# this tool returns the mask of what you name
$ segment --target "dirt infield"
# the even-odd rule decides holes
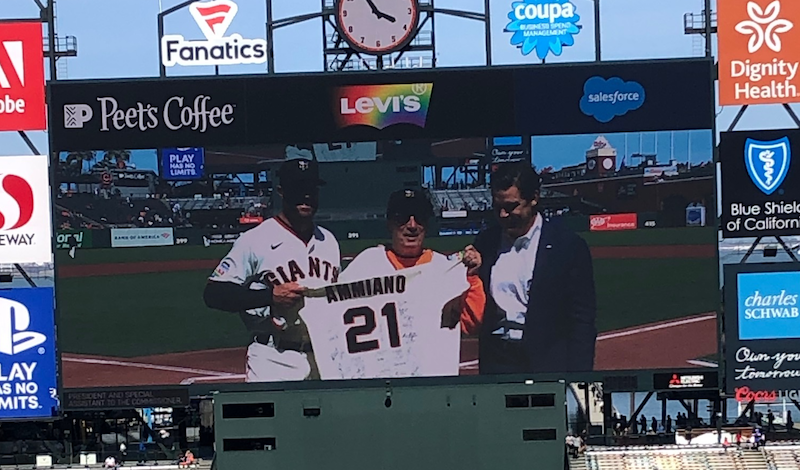
[[[74,278],[94,276],[101,276],[203,270],[212,271],[219,263],[218,259],[196,260],[150,261],[77,265],[62,265],[57,268],[57,274],[59,278]],[[648,259],[681,258],[712,258],[716,256],[716,247],[712,245],[662,245],[658,246],[602,246],[590,248],[594,259]]]
[[[244,381],[246,348],[242,347],[129,358],[119,358],[66,354],[62,356],[63,368],[63,387],[74,388],[236,382]],[[689,362],[717,352],[716,314],[709,313],[666,322],[656,323],[604,333],[598,337],[595,370],[674,368],[696,367],[697,363]],[[461,375],[471,375],[477,373],[477,340],[467,339],[462,342]]]

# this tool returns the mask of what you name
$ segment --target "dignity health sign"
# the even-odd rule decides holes
[[[800,66],[800,14],[800,3],[796,0],[726,0],[718,2],[719,78],[719,105],[744,105],[800,102],[798,91]]]
[[[800,338],[800,303],[798,299],[800,295],[800,272],[761,272],[757,273],[738,273],[739,340],[795,338]]]

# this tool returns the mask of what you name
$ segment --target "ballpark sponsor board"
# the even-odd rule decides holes
[[[0,291],[0,419],[20,419],[56,417],[58,413],[59,403],[57,381],[55,325],[54,320],[54,290],[50,288],[21,288]]]
[[[80,230],[61,230],[57,231],[56,242],[56,249],[68,250],[74,246],[78,248],[92,248],[93,231],[88,229],[82,229]]]
[[[800,335],[800,316],[798,302],[800,295],[800,272],[797,267],[787,263],[754,263],[750,264],[724,266],[726,318],[725,322],[727,375],[726,388],[730,393],[745,393],[744,387],[750,392],[769,391],[779,392],[800,389],[800,368],[797,364],[797,339]]]
[[[721,133],[719,150],[721,167],[722,219],[723,237],[736,238],[800,234],[800,164],[793,159],[800,155],[800,131],[793,129],[781,130],[726,132]]]
[[[719,50],[719,105],[744,105],[800,102],[798,91],[800,83],[800,50],[792,45],[800,43],[800,4],[792,0],[726,0],[719,3],[717,14],[717,23]]]
[[[47,263],[52,261],[52,228],[48,157],[41,155],[34,156],[0,156],[0,263]]]
[[[215,166],[231,163],[251,174],[268,170],[270,187],[241,187],[248,197],[272,191],[274,212],[294,209],[290,187],[272,176],[287,157],[295,172],[326,181],[319,191],[318,231],[304,243],[282,219],[271,218],[245,232],[237,225],[244,208],[210,211],[206,226],[193,208],[190,230],[206,234],[204,249],[190,248],[194,235],[176,222],[174,247],[98,251],[106,265],[97,267],[95,255],[65,259],[59,270],[63,311],[81,313],[70,317],[71,331],[63,336],[65,387],[93,387],[86,366],[99,376],[106,364],[86,364],[81,355],[91,354],[111,363],[126,362],[130,369],[104,382],[104,386],[181,385],[223,388],[229,383],[419,377],[493,376],[499,358],[487,350],[506,341],[521,341],[533,348],[509,360],[504,373],[595,378],[620,370],[677,370],[716,351],[718,273],[714,229],[686,227],[686,206],[697,201],[712,208],[714,188],[711,97],[707,83],[694,82],[710,70],[709,61],[660,61],[655,63],[504,69],[404,73],[400,75],[349,74],[338,76],[248,77],[235,111],[242,139],[231,139],[230,127],[208,127],[197,140],[158,126],[131,134],[124,130],[97,131],[102,121],[91,120],[82,128],[57,130],[53,148],[79,150],[87,145],[168,148],[190,143],[205,147]],[[491,303],[481,304],[486,292],[473,277],[469,283],[461,251],[472,243],[485,252],[484,277],[513,259],[494,260],[501,238],[489,183],[506,164],[485,161],[489,136],[520,136],[514,149],[529,149],[529,163],[540,170],[541,251],[530,280],[531,298],[549,299],[526,314],[556,319],[564,324],[515,328]],[[91,90],[80,84],[53,84],[55,108],[68,99],[117,96],[121,106],[163,101],[164,96],[194,96],[200,86],[215,91],[216,80],[94,82]],[[399,270],[384,246],[394,238],[387,223],[406,224],[416,207],[387,210],[391,194],[400,200],[428,197],[436,217],[425,221],[425,241],[438,254],[426,254],[425,262]],[[602,122],[580,110],[586,80],[601,74],[639,83],[648,95],[642,106]],[[635,167],[624,151],[628,138],[650,142],[649,130],[665,130],[657,154],[671,141],[670,128],[674,130],[675,156],[683,172],[645,183],[644,166]],[[377,118],[394,111],[395,95],[371,92],[418,83],[433,83],[424,127],[413,122],[386,123]],[[603,210],[611,214],[652,214],[668,229],[590,232],[587,214]],[[318,177],[308,156],[329,143],[358,143],[375,150],[375,157],[320,162]],[[250,301],[250,293],[294,282],[305,287],[303,304],[291,309]],[[134,331],[141,324],[161,321],[192,326],[192,335],[176,335],[172,327],[105,343],[102,334],[110,328]],[[482,181],[446,181],[427,169],[443,162],[471,162]],[[361,108],[371,121],[340,127],[341,88],[366,86],[378,88],[349,97],[344,110]],[[666,79],[665,63],[688,72],[686,83]],[[648,351],[631,356],[629,341],[643,336]],[[467,211],[467,217],[441,219],[442,206]],[[531,83],[559,83],[561,92],[542,94]],[[295,341],[287,335],[302,323],[311,341]],[[227,79],[219,92],[234,96],[240,77]],[[608,142],[600,156],[594,146],[601,134]],[[293,367],[271,368],[273,355]],[[83,294],[88,291],[100,296],[89,307]],[[464,292],[478,303],[464,309]],[[665,300],[664,291],[682,293]],[[426,185],[420,193],[406,191]]]
[[[161,150],[162,158],[162,167],[161,178],[168,180],[192,180],[201,179],[204,175],[204,169],[205,153],[203,148],[198,148],[189,147],[185,148],[170,148]]]
[[[638,228],[637,213],[624,213],[622,214],[611,214],[591,215],[589,219],[591,231],[608,231],[631,230],[635,230]]]
[[[37,20],[25,22],[3,22],[0,31],[0,131],[47,130],[47,121],[45,101],[45,82],[43,48],[43,32],[41,23]]]
[[[694,389],[716,389],[718,386],[718,372],[707,372],[699,371],[695,373],[657,373],[653,375],[653,385],[655,390],[671,390]]]
[[[169,246],[174,245],[174,234],[172,226],[162,228],[139,228],[117,229],[111,229],[111,244],[112,248],[125,247]]]

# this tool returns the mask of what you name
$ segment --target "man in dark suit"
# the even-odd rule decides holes
[[[481,233],[474,244],[484,260],[479,272],[483,281],[487,299],[479,346],[480,374],[589,371],[593,369],[597,331],[595,325],[596,301],[591,254],[585,241],[556,220],[545,219],[538,211],[540,179],[528,162],[501,164],[491,178],[493,205],[498,224]]]

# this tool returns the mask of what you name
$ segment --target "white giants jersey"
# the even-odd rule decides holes
[[[457,260],[451,260],[436,252],[431,262],[397,271],[387,258],[384,246],[378,246],[364,251],[343,271],[338,283],[318,289],[299,312],[309,331],[320,375],[322,380],[341,379],[405,377],[416,376],[451,376],[459,374],[459,364],[461,331],[457,322],[461,309],[460,297],[469,287],[466,277],[466,267]]]
[[[331,232],[317,225],[311,240],[307,244],[294,233],[292,229],[276,218],[270,218],[254,228],[244,233],[237,239],[229,253],[219,264],[210,278],[212,281],[233,283],[246,286],[253,290],[264,290],[266,283],[275,286],[290,282],[296,282],[302,286],[313,288],[337,282],[340,268],[340,251],[338,242]],[[282,317],[284,312],[270,312],[270,307],[247,310],[248,314],[263,317],[273,314]]]

